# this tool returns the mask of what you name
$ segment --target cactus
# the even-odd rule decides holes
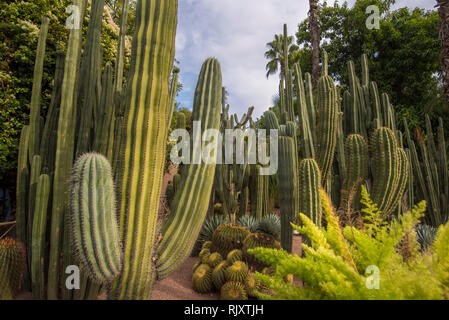
[[[278,173],[279,189],[281,212],[281,240],[282,248],[291,253],[292,245],[292,239],[293,233],[291,223],[297,213],[298,207],[298,195],[297,190],[298,186],[297,183],[298,179],[297,174],[297,156],[295,142],[292,137],[281,137],[279,139],[279,169]]]
[[[81,266],[86,272],[90,279],[100,283],[109,283],[117,277],[120,272],[122,261],[117,219],[115,209],[115,195],[110,164],[105,157],[99,154],[85,154],[78,159],[74,166],[73,171],[71,193],[71,225],[74,247]]]
[[[77,79],[77,74],[81,51],[81,40],[82,32],[81,28],[73,28],[70,32],[66,56],[64,75],[61,90],[62,93],[58,124],[56,149],[55,156],[55,169],[53,181],[53,186],[51,228],[50,250],[48,274],[47,295],[48,299],[57,299],[58,295],[60,276],[60,260],[62,246],[64,219],[65,214],[68,214],[69,200],[69,184],[74,155],[76,108],[75,86]],[[87,0],[74,0],[73,4],[79,7],[83,18]],[[71,253],[67,252],[65,254],[69,255]]]
[[[25,267],[25,249],[22,243],[16,240],[9,238],[0,239],[0,300],[12,300],[18,292],[23,271]]]
[[[323,186],[330,172],[336,150],[338,131],[338,119],[339,110],[337,102],[337,94],[335,85],[333,79],[327,75],[323,75],[318,82],[318,106],[317,137],[317,149],[316,156],[317,162],[321,171],[321,182]]]
[[[247,300],[248,298],[243,284],[239,282],[229,281],[224,284],[221,288],[220,293],[221,300]]]
[[[211,291],[213,286],[212,279],[212,271],[210,267],[206,264],[202,264],[197,268],[193,274],[192,281],[193,288],[196,292],[203,293],[207,293]]]
[[[353,187],[356,193],[353,199],[353,203],[347,206],[353,206],[356,210],[360,210],[361,185],[368,177],[369,160],[368,151],[368,146],[363,136],[356,134],[352,134],[347,136],[345,144],[345,166],[346,170],[343,184],[343,188],[346,194],[343,201],[348,201],[348,196]]]
[[[39,32],[38,45],[34,69],[33,83],[30,107],[30,115],[29,138],[29,151],[30,161],[35,155],[39,155],[40,143],[40,132],[41,128],[40,123],[40,102],[42,82],[43,67],[46,47],[46,41],[50,19],[47,17],[43,17],[41,27]]]
[[[45,242],[47,219],[47,212],[50,194],[50,177],[45,174],[40,175],[36,191],[36,198],[34,212],[34,218],[32,232],[32,238],[31,245],[32,243],[31,268],[32,293],[34,299],[45,299]]]
[[[208,258],[208,264],[211,268],[215,268],[218,264],[222,262],[223,260],[222,256],[217,252],[215,252],[211,254],[210,255]]]
[[[392,213],[397,207],[398,200],[395,199],[402,196],[407,178],[408,173],[407,160],[405,153],[398,151],[400,150],[394,133],[390,128],[382,127],[374,131],[371,137],[371,150],[373,158],[371,166],[373,175],[373,183],[371,193],[374,201],[378,207],[385,217]]]
[[[217,251],[224,257],[228,255],[228,253],[234,249],[241,249],[243,242],[246,237],[250,232],[248,228],[241,226],[230,224],[221,224],[214,232],[212,238],[212,242],[213,244],[211,248],[213,252]]]
[[[256,292],[260,291],[262,287],[262,283],[260,281],[255,275],[254,273],[249,273],[249,274],[245,280],[244,283],[245,289],[249,297],[257,297]]]
[[[311,159],[305,159],[300,162],[299,169],[299,213],[302,213],[309,217],[317,226],[321,226],[321,204],[319,192],[320,187],[321,175],[319,170],[318,165],[315,160]]]
[[[205,241],[202,246],[201,249],[210,249],[211,245],[212,245],[212,241]]]
[[[252,255],[248,253],[248,250],[258,247],[270,248],[277,249],[281,249],[281,244],[272,236],[268,234],[262,233],[254,233],[249,235],[244,239],[242,250],[244,259],[247,261],[250,266],[258,270],[262,270],[266,265],[257,259]]]
[[[243,257],[243,255],[242,251],[238,249],[233,249],[235,250],[230,251],[227,256],[226,261],[229,265],[231,265],[235,262],[237,261],[241,261]]]
[[[167,222],[163,229],[163,238],[157,249],[158,259],[156,265],[159,278],[164,278],[174,271],[190,253],[201,230],[208,208],[208,202],[214,180],[215,164],[202,163],[198,165],[193,164],[186,167],[183,179],[183,188],[176,190],[175,201],[176,205],[172,210],[174,219]],[[205,61],[199,76],[197,88],[195,94],[194,105],[192,117],[193,121],[201,121],[201,128],[202,132],[208,129],[219,129],[219,110],[222,90],[220,65],[216,59],[210,58]]]
[[[211,253],[210,249],[206,248],[205,248],[201,250],[199,254],[199,257],[202,263],[207,264],[209,257]]]
[[[224,283],[226,283],[226,270],[229,265],[227,261],[222,261],[213,269],[212,274],[212,281],[214,285],[214,287],[218,290],[220,290]]]
[[[243,283],[247,276],[249,271],[247,266],[244,262],[240,261],[237,261],[233,263],[233,264],[226,268],[225,274],[227,282],[228,281],[232,281],[239,282]]]

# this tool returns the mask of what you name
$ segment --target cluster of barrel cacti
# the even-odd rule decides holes
[[[192,284],[194,291],[201,293],[207,293],[216,290],[220,292],[221,299],[226,300],[245,300],[249,297],[257,297],[256,292],[260,291],[264,291],[264,287],[254,275],[255,271],[266,272],[267,266],[248,253],[249,249],[260,247],[279,249],[282,247],[273,234],[265,233],[260,230],[253,233],[246,227],[229,223],[223,223],[214,232],[211,241],[204,242],[199,253],[199,260],[193,269]]]
[[[205,218],[216,165],[205,164],[183,167],[183,185],[178,181],[174,190],[170,218],[162,228],[158,227],[158,216],[168,130],[173,112],[178,70],[173,67],[177,12],[177,0],[158,2],[147,0],[138,1],[136,9],[136,34],[133,38],[133,51],[128,80],[123,78],[124,38],[129,2],[124,0],[119,44],[115,69],[107,63],[103,68],[101,53],[101,24],[104,0],[91,2],[89,23],[84,49],[82,45],[80,28],[71,29],[66,53],[58,55],[52,101],[45,119],[40,116],[40,87],[49,19],[43,18],[38,44],[31,108],[30,125],[23,128],[20,141],[17,189],[17,236],[26,246],[26,268],[22,284],[38,299],[95,299],[102,289],[107,291],[110,299],[150,299],[154,280],[166,277],[178,267],[190,253]],[[202,66],[194,98],[192,120],[202,122],[202,130],[219,129],[222,88],[220,66],[217,60],[210,58]],[[66,288],[64,272],[69,264],[81,267],[81,288],[74,292]],[[83,18],[88,4],[88,0],[74,0],[73,4],[79,7]]]

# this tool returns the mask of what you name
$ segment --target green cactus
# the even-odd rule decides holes
[[[55,156],[55,169],[53,183],[51,230],[49,262],[48,274],[47,295],[48,299],[57,299],[60,283],[60,260],[62,246],[64,219],[65,214],[68,214],[69,200],[69,193],[68,195],[70,177],[74,156],[74,151],[76,120],[76,99],[75,90],[78,70],[81,52],[81,46],[82,28],[73,28],[70,32],[67,48],[64,75],[61,90],[62,93],[58,124],[56,149]],[[74,0],[72,3],[80,8],[81,17],[85,16],[84,15],[87,0]],[[65,252],[64,255],[70,255],[70,252]]]
[[[245,289],[249,297],[253,297],[255,298],[257,297],[256,292],[260,291],[262,287],[262,284],[260,280],[258,279],[254,273],[249,273],[249,275],[247,277],[244,282]]]
[[[74,246],[81,266],[91,280],[100,283],[109,283],[119,275],[122,263],[120,242],[115,207],[115,195],[110,164],[105,157],[99,154],[91,153],[80,157],[74,166],[73,171],[71,193],[71,225]]]
[[[352,134],[347,137],[345,143],[345,166],[346,170],[344,178],[343,187],[345,194],[342,201],[348,201],[349,194],[353,189],[355,192],[352,203],[347,205],[355,208],[356,211],[360,210],[361,185],[368,177],[369,161],[368,146],[363,136],[356,134]]]
[[[214,287],[218,290],[220,290],[224,283],[226,283],[226,270],[229,265],[227,261],[222,261],[213,269],[212,274],[212,281],[214,285]]]
[[[233,281],[229,281],[224,284],[221,288],[220,292],[220,296],[221,300],[248,300],[244,285],[242,283]]]
[[[324,187],[324,183],[327,179],[331,169],[337,144],[338,128],[338,120],[339,108],[337,102],[337,94],[335,85],[333,79],[327,75],[323,75],[318,82],[318,105],[317,138],[317,149],[316,156],[317,162],[321,171],[321,183]]]
[[[212,278],[212,271],[210,267],[206,264],[202,264],[197,268],[193,274],[192,281],[193,288],[196,292],[203,293],[207,293],[211,291],[213,287]]]
[[[50,20],[48,17],[43,17],[41,27],[39,32],[38,45],[34,69],[33,83],[30,107],[30,115],[29,138],[29,151],[30,161],[35,155],[39,155],[41,133],[40,132],[41,128],[40,123],[40,113],[41,108],[40,105],[42,81],[43,69],[45,55],[47,34]]]
[[[25,266],[25,249],[22,243],[14,239],[9,238],[0,239],[0,300],[12,300],[19,291],[21,279]]]
[[[214,232],[212,238],[212,242],[213,244],[211,248],[213,252],[218,252],[224,257],[228,255],[228,253],[234,249],[241,249],[245,238],[250,232],[248,228],[240,226],[227,223],[219,226]]]
[[[237,261],[241,261],[243,257],[243,253],[242,251],[238,249],[233,249],[235,250],[230,251],[227,256],[226,260],[229,265],[231,265],[235,262]]]
[[[277,249],[281,249],[281,244],[271,235],[263,233],[253,233],[248,235],[245,239],[243,243],[242,250],[244,259],[248,262],[249,265],[257,270],[262,270],[266,265],[257,259],[252,255],[248,253],[248,250],[258,247],[270,248]]]
[[[371,168],[373,176],[372,194],[373,200],[385,217],[391,214],[396,209],[399,199],[396,197],[402,197],[408,173],[408,161],[404,152],[400,152],[395,134],[391,129],[385,127],[381,127],[372,134],[370,143],[371,147],[372,161]]]
[[[47,212],[50,196],[50,177],[45,174],[40,175],[36,191],[36,198],[34,212],[34,218],[32,232],[32,242],[31,270],[32,292],[34,299],[45,299],[45,241],[47,221]]]
[[[321,175],[318,165],[314,159],[303,159],[299,165],[299,213],[302,213],[309,217],[317,226],[321,226],[321,203],[319,191],[320,187]]]
[[[206,248],[205,248],[201,250],[199,254],[199,257],[202,263],[207,264],[209,257],[211,253],[210,249]]]
[[[215,253],[211,253],[209,257],[207,262],[209,266],[213,269],[214,268],[220,263],[224,260],[223,259],[221,255],[217,252],[213,252]]]
[[[192,250],[206,216],[210,194],[214,180],[215,164],[202,163],[198,165],[193,164],[186,166],[183,181],[183,186],[176,191],[174,200],[175,206],[172,210],[173,219],[168,221],[163,229],[163,238],[157,249],[158,259],[156,265],[158,276],[161,279],[167,276],[179,267]],[[220,64],[216,59],[210,58],[205,61],[199,76],[194,102],[192,117],[193,121],[201,121],[201,128],[202,132],[208,129],[219,129],[219,111],[222,89]]]
[[[226,268],[225,274],[227,282],[228,281],[232,281],[239,282],[243,283],[247,276],[249,271],[247,265],[242,261],[237,261],[233,263],[233,264]]]

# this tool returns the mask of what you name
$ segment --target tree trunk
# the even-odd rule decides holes
[[[313,61],[312,76],[312,83],[313,89],[315,89],[319,79],[321,72],[319,62],[320,64],[320,31],[318,23],[318,0],[309,0],[310,5],[309,18],[309,27],[311,34],[311,40]]]
[[[441,61],[443,73],[444,81],[444,89],[446,100],[449,104],[449,0],[437,0],[438,11],[440,18],[440,26],[439,35],[442,49],[441,56]]]

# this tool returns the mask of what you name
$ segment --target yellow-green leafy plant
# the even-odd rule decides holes
[[[304,258],[280,250],[264,248],[256,248],[248,251],[269,265],[275,266],[275,273],[271,276],[257,273],[257,277],[271,289],[272,295],[257,293],[259,298],[266,299],[434,299],[449,299],[449,224],[440,227],[434,242],[427,250],[421,251],[416,236],[415,229],[426,209],[426,202],[421,202],[411,210],[388,222],[382,218],[382,214],[371,200],[363,185],[361,199],[364,224],[361,230],[348,226],[343,229],[326,193],[321,190],[322,205],[326,220],[326,227],[317,227],[305,214],[300,214],[302,226],[292,225],[296,230],[310,239],[310,245],[303,244]],[[283,279],[288,273],[303,280],[304,286],[300,287],[287,283]]]

